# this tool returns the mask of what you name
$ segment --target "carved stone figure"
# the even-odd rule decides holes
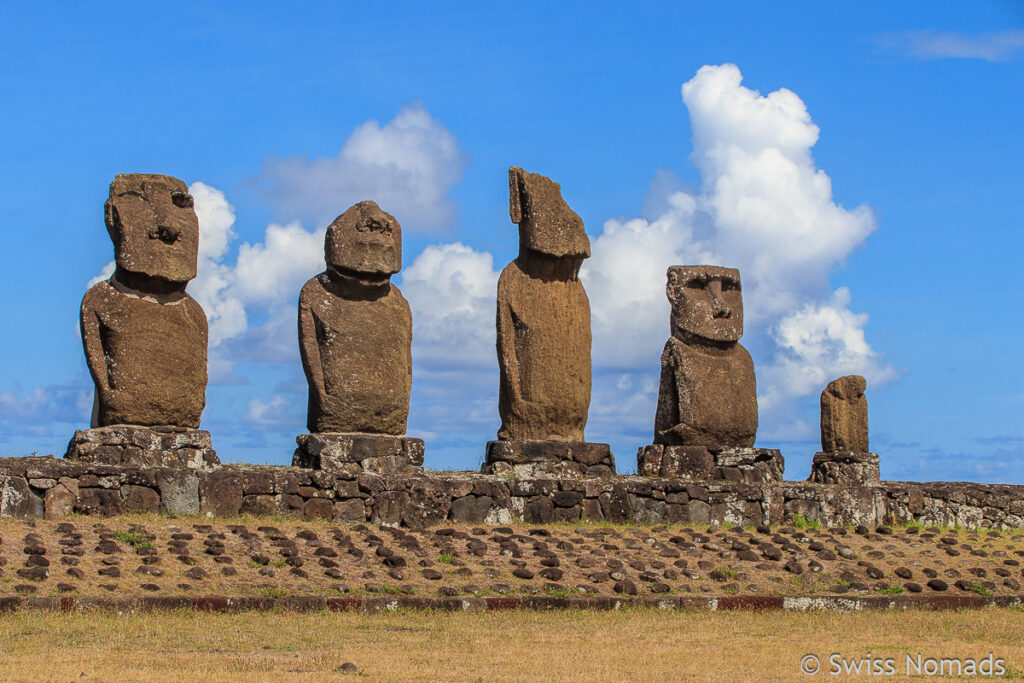
[[[582,220],[562,199],[559,185],[546,177],[514,167],[510,169],[510,219],[519,225],[520,255],[503,270],[498,283],[497,344],[500,372],[499,409],[502,421],[498,439],[582,441],[589,408],[591,384],[591,338],[589,300],[577,275],[583,260],[591,254]]]
[[[674,266],[668,269],[667,295],[672,305],[671,336],[664,349],[654,439],[654,443],[727,447],[751,447],[755,440],[757,425],[756,381],[751,356],[739,342],[743,329],[743,311],[739,272],[735,269],[710,266]]]
[[[110,195],[105,207],[107,229],[115,247],[116,270],[111,278],[92,287],[82,301],[80,324],[87,363],[97,390],[92,426],[127,425],[169,425],[198,428],[205,401],[208,326],[202,307],[184,291],[188,282],[196,275],[199,233],[198,222],[186,184],[176,178],[153,174],[118,175],[110,187]]]
[[[845,485],[859,485],[879,483],[879,455],[869,452],[867,400],[865,396],[866,380],[859,375],[848,375],[830,382],[821,394],[820,403],[821,451],[814,456],[810,480],[814,482]]]
[[[188,282],[196,276],[199,233],[198,220],[186,184],[173,177],[156,174],[122,174],[113,180],[105,207],[106,227],[114,245],[116,269],[112,277],[93,286],[82,299],[80,325],[86,360],[96,388],[91,430],[76,433],[66,456],[108,463],[173,464],[209,465],[217,462],[206,432],[197,432],[205,402],[208,325],[202,307],[184,291]],[[159,427],[158,436],[139,429],[127,430],[112,426]]]
[[[758,423],[755,374],[751,356],[739,342],[743,332],[743,311],[740,275],[737,269],[703,265],[669,267],[667,274],[666,294],[671,304],[671,335],[661,356],[661,375],[653,445],[639,450],[638,463],[640,473],[652,476],[685,476],[701,479],[733,479],[750,482],[782,479],[782,459],[777,450],[753,449]]]
[[[577,274],[583,261],[590,256],[590,245],[581,219],[562,199],[560,185],[543,176],[512,167],[509,172],[511,220],[519,225],[520,253],[503,271],[499,279],[497,301],[497,351],[500,370],[499,411],[502,422],[497,441],[489,444],[485,471],[496,471],[487,464],[496,461],[524,465],[529,462],[574,462],[561,469],[595,473],[614,469],[606,444],[584,444],[584,429],[588,416],[591,387],[591,337],[589,301]],[[562,446],[540,447],[536,444],[525,447],[515,442],[562,442]]]
[[[865,395],[866,381],[863,376],[849,375],[830,382],[820,396],[821,420],[821,447],[823,452],[837,452],[844,451],[865,453],[869,451],[868,442],[868,420],[867,401]]]
[[[325,241],[326,271],[307,281],[300,294],[298,323],[301,357],[309,388],[307,427],[317,438],[300,435],[294,463],[301,466],[334,469],[343,464],[384,457],[396,460],[367,466],[376,471],[393,471],[407,464],[422,465],[422,441],[397,438],[405,434],[410,401],[412,320],[409,305],[390,278],[402,268],[401,228],[397,220],[370,200],[352,206],[329,226]]]

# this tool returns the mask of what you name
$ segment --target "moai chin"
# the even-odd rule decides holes
[[[122,174],[111,183],[105,207],[105,223],[114,247],[116,268],[110,279],[96,284],[83,297],[80,316],[81,334],[88,367],[96,388],[91,430],[77,432],[69,447],[67,457],[112,464],[209,466],[217,462],[206,432],[197,431],[206,400],[208,324],[201,306],[185,292],[187,283],[197,275],[199,225],[187,187],[180,179],[158,174]]]
[[[568,476],[615,471],[607,444],[589,444],[583,440],[591,393],[591,338],[589,301],[578,275],[582,261],[590,256],[590,244],[581,219],[562,198],[560,185],[545,177],[513,166],[509,171],[510,219],[519,226],[520,249],[518,257],[505,268],[499,278],[497,300],[497,352],[500,369],[499,410],[502,423],[495,442],[489,442],[484,471],[507,471],[515,465],[523,465],[522,471],[546,469]],[[550,464],[541,468],[530,464],[541,459]]]
[[[820,399],[821,452],[815,454],[809,480],[815,483],[847,485],[865,485],[876,484],[880,482],[879,455],[869,452],[868,431],[868,409],[865,395],[866,381],[862,376],[848,375],[830,382],[822,392]]]
[[[743,309],[740,275],[737,269],[705,265],[671,266],[667,272],[666,294],[671,305],[671,334],[661,357],[661,372],[653,445],[641,448],[638,454],[638,472],[648,476],[668,476],[710,480],[725,479],[754,483],[781,480],[783,467],[782,455],[776,450],[753,448],[758,424],[755,374],[751,356],[739,342],[743,332]]]
[[[326,271],[310,279],[300,292],[298,321],[301,358],[309,388],[307,426],[311,434],[299,436],[294,465],[327,469],[347,468],[387,472],[422,464],[423,444],[419,439],[405,439],[411,388],[411,355],[412,321],[409,305],[390,278],[402,268],[401,228],[397,220],[370,200],[352,206],[329,226],[325,240]]]

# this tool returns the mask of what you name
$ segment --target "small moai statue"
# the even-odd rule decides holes
[[[869,451],[868,432],[868,409],[865,395],[866,381],[864,377],[856,375],[848,375],[830,382],[822,392],[820,402],[821,452],[814,455],[810,481],[817,483],[852,485],[876,484],[880,482],[879,456]]]
[[[80,328],[87,364],[96,388],[91,430],[77,430],[64,457],[100,463],[205,468],[219,464],[208,433],[198,429],[206,398],[208,323],[201,306],[186,292],[187,283],[197,275],[199,224],[187,186],[180,179],[158,174],[121,174],[111,184],[105,207],[106,228],[114,246],[116,267],[112,277],[91,287],[81,302]]]
[[[591,393],[591,337],[589,300],[578,275],[583,260],[590,256],[590,245],[581,218],[564,202],[558,182],[513,166],[509,171],[510,218],[519,226],[520,255],[501,272],[497,297],[497,353],[500,370],[499,411],[502,423],[495,441],[489,442],[482,471],[489,473],[550,474],[561,476],[590,476],[614,473],[614,460],[607,444],[589,443],[584,438]]]
[[[653,445],[641,448],[638,454],[638,470],[642,475],[686,477],[697,479],[730,479],[751,483],[781,479],[782,461],[779,451],[753,448],[758,424],[756,384],[753,362],[748,352],[739,342],[743,332],[743,310],[740,275],[737,269],[704,265],[670,267],[667,272],[666,294],[671,305],[670,327],[672,332],[661,357],[661,372]]]
[[[412,319],[408,303],[390,279],[402,266],[401,228],[397,220],[372,201],[363,201],[349,208],[329,226],[325,240],[326,270],[310,279],[302,289],[299,299],[298,327],[301,358],[309,389],[307,424],[310,434],[298,435],[293,465],[335,471],[390,473],[412,471],[423,465],[423,440],[404,437],[408,419],[412,371],[411,355]]]

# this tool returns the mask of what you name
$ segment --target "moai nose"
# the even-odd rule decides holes
[[[180,235],[180,229],[175,227],[161,225],[156,228],[156,237],[166,244],[172,244],[177,241]]]
[[[708,282],[708,289],[711,294],[713,315],[713,319],[726,319],[731,318],[731,308],[725,302],[722,296],[722,284],[720,280],[715,279]]]

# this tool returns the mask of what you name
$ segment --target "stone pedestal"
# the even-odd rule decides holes
[[[706,481],[722,480],[752,484],[782,481],[784,461],[780,451],[775,449],[743,448],[715,448],[700,446],[685,446],[654,444],[640,448],[637,455],[639,476],[668,477],[691,480]]]
[[[840,452],[819,452],[814,455],[809,481],[813,483],[852,486],[875,485],[880,484],[879,456],[874,453]]]
[[[117,465],[135,467],[171,467],[209,470],[219,466],[220,462],[212,446],[210,432],[203,430],[172,426],[152,426],[115,425],[76,431],[68,446],[64,459],[107,465]]]
[[[498,440],[488,442],[484,462],[480,470],[486,474],[511,474],[518,477],[543,477],[578,478],[615,474],[614,457],[608,444],[587,442],[573,442],[546,440]]]
[[[296,437],[297,447],[294,453],[292,466],[300,467],[356,476],[364,472],[379,474],[408,474],[421,472],[424,459],[424,443],[422,439],[391,435],[331,432],[327,433],[301,434]]]

